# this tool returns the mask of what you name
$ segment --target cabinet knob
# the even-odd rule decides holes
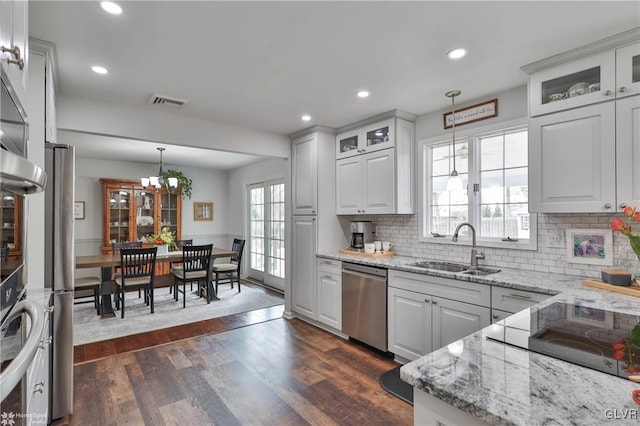
[[[432,298],[431,303],[435,305],[436,303],[437,305],[437,300],[433,299]]]
[[[608,90],[605,90],[603,93],[604,96],[610,96],[612,95],[612,91]]]
[[[493,319],[497,319],[500,317],[496,314],[493,314],[492,317]]]
[[[621,87],[617,90],[621,93],[623,93],[627,91],[627,88],[624,86]]]
[[[431,301],[429,299],[425,299],[425,302],[428,303]]]
[[[610,203],[606,203],[604,206],[605,209],[611,209],[612,205]]]
[[[44,384],[45,384],[44,381],[42,381],[40,382],[35,384],[33,393],[36,394],[40,393],[40,394],[44,392],[45,387]]]
[[[313,211],[311,212],[315,214],[317,212],[315,210],[311,210]]]
[[[623,209],[627,206],[626,203],[620,203],[619,207],[622,209]]]

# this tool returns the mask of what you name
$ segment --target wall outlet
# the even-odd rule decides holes
[[[560,248],[564,247],[564,233],[561,231],[550,231],[547,235],[547,242],[546,246],[552,248]]]

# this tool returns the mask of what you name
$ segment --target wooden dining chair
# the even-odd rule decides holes
[[[126,248],[142,248],[142,242],[136,241],[132,242],[126,241],[127,242],[111,243],[112,255],[116,256],[119,255],[121,249]],[[114,269],[114,281],[121,276],[120,271],[120,267],[116,266]],[[138,293],[138,297],[142,297],[140,291]]]
[[[151,313],[154,313],[154,285],[157,247],[151,247],[149,248],[124,248],[120,249],[120,260],[121,274],[115,281],[117,286],[116,291],[116,309],[120,308],[121,303],[121,318],[124,318],[125,310],[125,296],[127,289],[135,289],[142,290],[144,294],[145,303],[150,306]]]
[[[238,292],[240,292],[240,279],[241,263],[244,245],[245,245],[245,240],[241,239],[234,239],[231,250],[236,253],[230,257],[229,263],[214,263],[212,267],[212,271],[215,276],[215,291],[217,296],[219,282],[222,283],[231,282],[231,288],[233,288],[233,276],[235,272],[238,288]],[[227,278],[220,279],[221,276]]]
[[[186,307],[186,283],[198,282],[198,291],[200,289],[202,281],[207,287],[207,303],[210,303],[213,291],[213,287],[211,283],[211,273],[210,266],[213,243],[208,245],[188,246],[183,247],[182,265],[179,271],[174,271],[174,298],[177,302],[179,298],[178,292],[183,293],[183,308]],[[182,289],[179,288],[179,283],[182,283]]]
[[[193,245],[193,239],[185,239],[181,240],[176,240],[174,246],[172,246],[171,251],[181,251],[185,246],[189,246]],[[169,262],[169,268],[171,273],[178,272],[182,266],[181,262]],[[174,286],[169,286],[169,292],[171,295]],[[192,284],[191,289],[192,291]]]

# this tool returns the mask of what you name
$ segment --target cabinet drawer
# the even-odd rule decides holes
[[[330,273],[332,274],[336,274],[340,275],[341,273],[342,261],[324,258],[317,257],[316,262],[316,266],[317,270]]]
[[[550,295],[544,294],[495,286],[492,289],[492,308],[504,311],[515,313],[534,305],[552,296]]]
[[[406,290],[416,292],[482,306],[489,307],[491,300],[491,286],[482,284],[439,277],[394,270],[389,270],[389,286]]]

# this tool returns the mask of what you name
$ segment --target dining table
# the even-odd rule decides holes
[[[75,261],[75,265],[76,269],[101,268],[101,280],[100,293],[101,297],[100,308],[100,314],[102,318],[116,317],[111,301],[111,295],[113,292],[113,287],[112,272],[113,268],[119,266],[121,262],[120,254],[101,254],[95,255],[76,256]],[[158,254],[156,257],[156,263],[180,262],[184,253],[181,251],[173,251],[166,254]],[[238,253],[231,250],[214,247],[211,254],[212,259],[223,258],[228,258]]]

